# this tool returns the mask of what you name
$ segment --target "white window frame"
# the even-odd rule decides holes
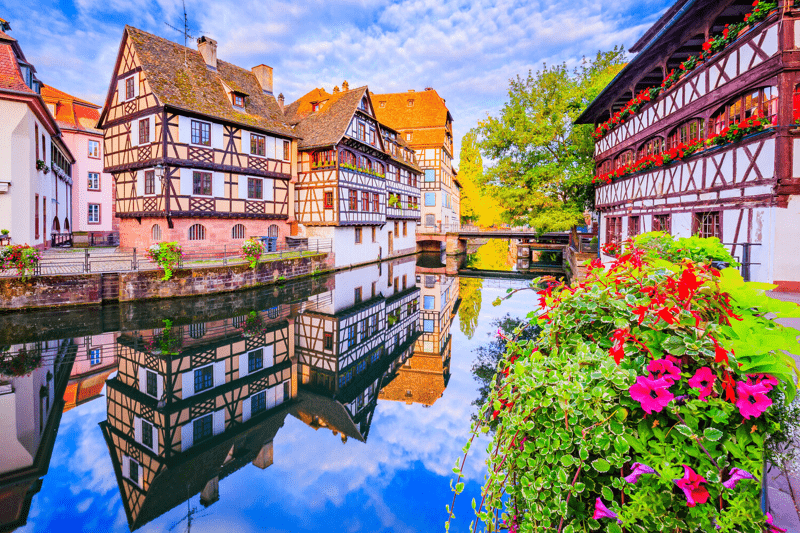
[[[87,143],[87,153],[88,157],[95,159],[100,159],[100,141],[90,139]],[[90,149],[95,145],[96,150]]]

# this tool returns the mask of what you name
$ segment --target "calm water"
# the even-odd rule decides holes
[[[196,299],[114,306],[91,310],[0,315],[0,350],[42,355],[42,366],[27,376],[0,380],[0,530],[17,525],[19,531],[298,531],[433,531],[443,527],[453,466],[468,435],[479,385],[472,373],[477,348],[491,341],[501,316],[525,317],[532,299],[523,292],[497,308],[491,302],[522,281],[451,277],[438,258],[417,256],[276,288]],[[455,531],[467,531],[472,498],[480,495],[485,443],[474,447],[466,468],[467,488],[457,501]],[[514,264],[507,247],[502,258],[471,258],[472,264]]]

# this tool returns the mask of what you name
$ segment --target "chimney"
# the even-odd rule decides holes
[[[281,93],[279,93],[277,100],[282,113],[284,110],[284,101],[285,103],[284,95]]]
[[[216,41],[205,36],[203,36],[197,39],[198,50],[203,57],[207,66],[214,70],[217,70],[217,43]]]
[[[413,89],[409,89],[408,92],[411,93],[412,93],[416,91]]]
[[[345,79],[342,84],[342,91],[346,92],[349,91],[349,85],[347,81]]]
[[[340,92],[340,90],[338,86],[336,86],[334,87],[332,92],[335,94]]]
[[[273,67],[262,64],[252,68],[251,70],[259,83],[264,93],[272,95],[273,91]]]

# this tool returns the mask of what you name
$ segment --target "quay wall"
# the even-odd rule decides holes
[[[330,270],[328,253],[310,256],[259,263],[255,269],[250,269],[248,265],[213,266],[174,270],[171,280],[162,281],[162,270],[155,270],[115,273],[38,276],[24,280],[20,278],[0,278],[0,312],[49,307],[59,307],[71,305],[99,304],[105,301],[127,302],[141,300],[183,297],[234,291],[268,284]]]

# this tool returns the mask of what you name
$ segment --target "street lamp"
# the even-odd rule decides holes
[[[155,167],[155,177],[159,179],[161,181],[162,185],[162,189],[164,188],[165,184],[165,167],[160,163],[158,163]]]

